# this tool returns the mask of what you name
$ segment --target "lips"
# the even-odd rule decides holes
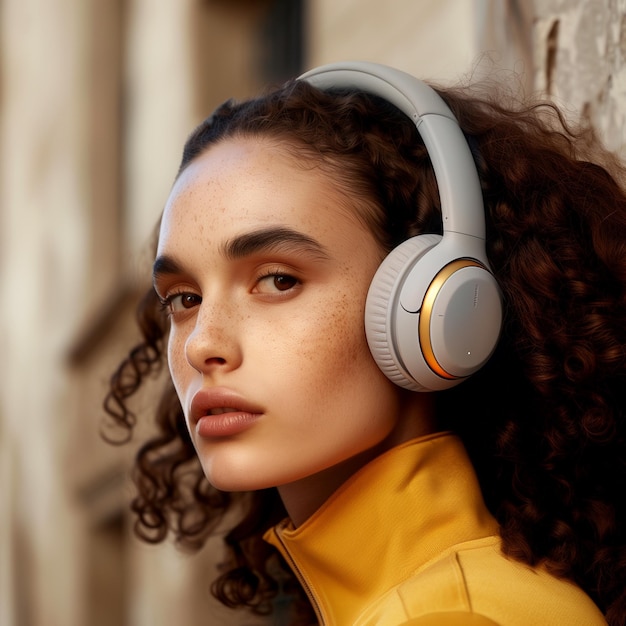
[[[262,407],[248,401],[234,391],[224,388],[215,388],[207,390],[202,390],[196,393],[192,400],[190,411],[190,426],[195,429],[196,433],[203,437],[216,437],[234,435],[246,429],[256,421],[264,412]]]
[[[210,409],[209,412],[210,415],[218,415],[222,414],[227,413],[237,412],[239,410],[235,407],[220,407],[222,408],[218,408]]]

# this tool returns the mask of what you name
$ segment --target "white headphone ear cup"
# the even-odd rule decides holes
[[[479,370],[491,356],[497,344],[502,324],[502,309],[501,292],[493,275],[480,262],[462,257],[447,264],[435,277],[423,298],[418,324],[420,353],[430,370],[455,384]],[[394,337],[397,346],[403,346],[403,337],[413,338],[410,327],[408,334],[402,335],[403,325],[397,321],[397,330]],[[407,367],[414,377],[422,381],[421,369],[414,370],[407,357]],[[410,288],[412,277],[408,277],[404,285]],[[404,314],[405,308],[398,313]],[[419,271],[419,265],[413,274]]]
[[[369,348],[378,366],[391,381],[400,386],[413,391],[425,391],[426,387],[421,386],[413,379],[400,362],[392,345],[392,334],[390,326],[394,317],[393,310],[397,304],[397,297],[406,275],[422,256],[441,241],[442,236],[434,234],[424,234],[404,241],[390,252],[382,262],[372,280],[367,297],[365,311],[365,328]],[[414,349],[420,350],[419,344]]]

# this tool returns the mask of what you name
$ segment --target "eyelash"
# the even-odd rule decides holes
[[[162,310],[164,310],[170,317],[178,311],[173,311],[173,303],[176,298],[184,296],[197,296],[201,301],[201,297],[196,295],[192,292],[182,290],[173,292],[165,297],[158,296]]]
[[[301,282],[297,277],[290,273],[286,272],[279,268],[269,268],[257,276],[255,280],[255,286],[259,285],[264,279],[272,277],[277,278],[285,278],[293,280],[294,285],[284,290],[284,293],[288,293],[297,286],[301,284]]]

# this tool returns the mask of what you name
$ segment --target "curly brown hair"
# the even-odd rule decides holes
[[[438,90],[457,117],[473,151],[479,172],[486,206],[488,256],[505,298],[505,318],[501,341],[489,364],[467,382],[437,396],[441,426],[455,430],[462,438],[474,462],[487,503],[499,521],[505,553],[528,564],[543,563],[557,575],[575,581],[595,600],[612,626],[626,625],[626,418],[626,196],[618,181],[624,173],[616,159],[601,149],[590,131],[572,127],[551,103],[516,104],[461,88]],[[415,234],[441,231],[438,190],[426,151],[413,124],[388,103],[376,97],[348,90],[320,91],[303,82],[294,81],[256,99],[241,103],[227,102],[195,130],[185,145],[180,171],[209,146],[232,136],[269,136],[290,147],[295,154],[313,159],[352,197],[365,198],[367,223],[387,250]],[[198,549],[227,512],[236,507],[242,513],[225,538],[230,557],[228,566],[213,585],[213,592],[226,606],[248,606],[259,612],[269,612],[280,582],[268,566],[276,554],[260,537],[286,514],[275,489],[241,495],[222,493],[208,484],[196,457],[172,383],[167,379],[156,412],[158,433],[139,450],[134,468],[136,533],[147,542],[161,542],[171,532],[180,545]],[[148,291],[139,308],[138,319],[143,341],[129,353],[113,376],[104,407],[109,417],[130,435],[136,419],[128,400],[163,363],[168,321],[153,290]],[[475,407],[476,418],[468,415],[467,407]]]

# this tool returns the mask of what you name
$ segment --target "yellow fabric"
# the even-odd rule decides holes
[[[553,626],[594,626],[606,623],[596,606],[577,586],[552,576],[540,568],[532,568],[510,560],[501,554],[497,524],[486,508],[471,464],[459,439],[446,432],[411,441],[384,454],[362,469],[345,484],[305,523],[295,530],[288,520],[267,533],[266,539],[282,553],[310,595],[322,626],[450,626],[464,624],[472,626],[528,626],[537,624]]]
[[[475,613],[461,612],[440,612],[438,613],[431,613],[418,618],[413,619],[398,626],[497,626],[496,622]]]

